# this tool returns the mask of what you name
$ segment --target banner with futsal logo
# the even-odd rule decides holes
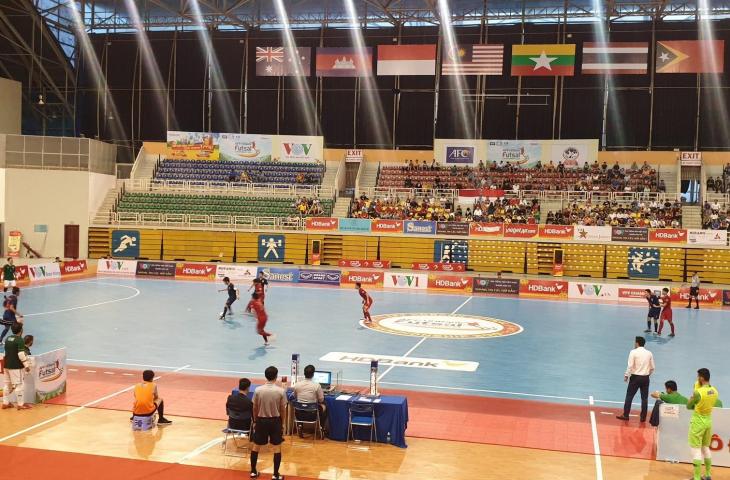
[[[279,263],[284,263],[286,239],[285,235],[271,235],[267,234],[258,236],[258,261],[262,262]]]
[[[629,278],[644,279],[659,279],[660,257],[660,250],[657,248],[631,247],[628,251],[627,258],[627,273]]]

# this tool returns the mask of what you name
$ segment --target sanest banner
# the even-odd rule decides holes
[[[520,289],[520,283],[519,279],[509,279],[487,278],[475,277],[473,280],[473,293],[486,293],[490,294],[515,296],[519,295]]]
[[[340,286],[341,275],[340,271],[334,270],[299,270],[298,275],[298,282],[301,283],[314,284],[335,285]]]
[[[432,235],[436,233],[436,223],[431,221],[426,221],[408,220],[404,222],[404,226],[403,233],[409,234]]]
[[[265,277],[271,282],[277,282],[297,283],[299,280],[299,269],[295,268],[275,268],[259,267],[258,271],[263,272]]]

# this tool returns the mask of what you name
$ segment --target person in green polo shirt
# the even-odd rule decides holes
[[[13,263],[13,259],[9,257],[6,264],[4,265],[2,270],[3,278],[3,282],[4,292],[7,292],[8,288],[16,286],[16,268]]]
[[[710,449],[712,434],[712,409],[716,406],[719,395],[717,389],[710,384],[710,371],[706,368],[698,369],[698,375],[693,394],[687,404],[687,408],[693,411],[689,426],[688,439],[693,456],[693,480],[711,480],[711,471],[712,463]],[[702,461],[705,465],[705,476],[701,477]]]
[[[30,359],[26,353],[24,340],[22,335],[23,327],[22,323],[14,323],[11,328],[12,333],[5,341],[4,372],[4,384],[2,409],[12,408],[10,401],[10,394],[15,393],[17,397],[17,406],[18,410],[28,409],[32,407],[24,402],[24,377],[26,373],[30,372]]]
[[[663,403],[672,404],[676,404],[687,405],[687,398],[682,395],[678,392],[678,387],[676,381],[672,380],[665,381],[665,392],[656,391],[651,393],[651,397],[657,400],[653,407],[650,419],[650,424],[653,426],[659,426],[659,415],[660,407]]]

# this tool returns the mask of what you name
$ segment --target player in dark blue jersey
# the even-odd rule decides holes
[[[22,323],[22,315],[17,311],[18,297],[20,294],[20,289],[17,287],[12,287],[12,294],[4,297],[3,304],[4,311],[0,320],[0,326],[4,327],[0,337],[0,342],[2,342],[13,324],[17,322]]]
[[[657,295],[653,293],[650,289],[645,289],[645,298],[647,299],[649,306],[649,310],[647,318],[647,327],[644,333],[650,333],[652,332],[651,328],[652,320],[654,325],[654,332],[656,335],[658,328],[658,321],[660,314],[661,308],[661,304],[659,299]]]
[[[223,283],[225,284],[225,288],[219,290],[219,292],[226,291],[228,295],[223,311],[220,316],[220,320],[224,320],[226,315],[233,315],[232,305],[239,297],[239,290],[235,286],[230,280],[229,277],[223,277]]]

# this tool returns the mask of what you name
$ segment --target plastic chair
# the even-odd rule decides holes
[[[308,403],[293,401],[291,403],[294,410],[294,423],[298,434],[302,437],[303,425],[313,425],[314,430],[312,438],[314,443],[316,440],[318,432],[320,434],[322,439],[324,439],[324,433],[321,426],[319,411],[318,407],[316,403]]]
[[[355,441],[353,429],[354,426],[365,427],[369,427],[370,431],[370,443],[373,443],[373,438],[377,439],[377,429],[375,419],[375,409],[373,404],[362,404],[354,403],[350,405],[349,411],[348,434],[347,440],[348,442],[351,436]]]
[[[241,456],[234,454],[228,452],[228,440],[232,439],[237,450],[242,449],[248,450],[251,440],[251,430],[242,430],[227,427],[222,430],[225,435],[222,443],[223,453],[226,456]],[[248,441],[239,443],[239,440],[244,438]]]

